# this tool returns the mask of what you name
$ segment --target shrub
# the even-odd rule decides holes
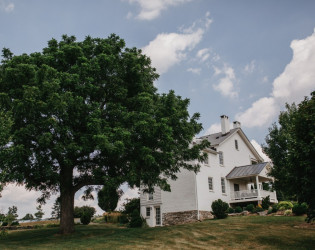
[[[235,209],[235,213],[240,213],[244,210],[239,206],[237,206]]]
[[[7,238],[8,234],[7,230],[0,230],[0,239],[2,239]]]
[[[262,204],[261,204],[263,209],[266,210],[268,209],[271,203],[270,202],[270,197],[268,194],[268,196],[262,199]]]
[[[253,204],[249,204],[246,206],[246,210],[252,213],[253,212],[255,208]]]
[[[94,207],[87,206],[84,206],[80,207],[74,207],[74,218],[81,218],[81,217],[84,213],[89,214],[91,218],[92,218],[95,213],[96,213],[96,211]]]
[[[292,215],[292,210],[288,209],[289,210],[285,210],[284,214],[285,216],[289,216]]]
[[[253,212],[256,213],[264,211],[264,210],[260,204],[258,204],[254,210]]]
[[[121,214],[118,218],[119,223],[122,224],[127,224],[129,221],[127,217],[127,215],[123,214]]]
[[[272,205],[272,213],[276,213],[278,211],[277,204],[273,204],[275,205]]]
[[[4,221],[1,226],[8,226],[8,222],[6,221]]]
[[[213,202],[211,206],[212,210],[212,211],[214,215],[217,219],[223,219],[227,217],[227,213],[226,212],[229,206],[228,203],[225,202],[220,199],[218,199]]]
[[[293,204],[289,201],[282,201],[278,203],[277,208],[278,210],[282,211],[286,210],[291,209],[293,208]]]
[[[91,221],[92,216],[91,215],[90,213],[86,213],[86,212],[82,214],[80,218],[81,223],[85,225],[88,225]]]
[[[310,207],[307,212],[307,218],[304,220],[308,222],[306,223],[310,223],[314,221],[315,221],[315,211],[314,209],[310,209]]]
[[[227,210],[228,215],[229,214],[234,213],[234,209],[231,207],[230,206]]]
[[[11,223],[11,226],[19,226],[20,225],[18,221],[15,221]]]
[[[292,209],[292,212],[296,215],[301,215],[306,214],[308,207],[306,203],[301,203],[303,204],[295,204]]]
[[[143,226],[142,225],[143,221],[141,217],[140,216],[139,210],[135,209],[132,213],[131,215],[131,219],[129,225],[129,227],[134,228]]]
[[[273,213],[273,208],[270,207],[268,210],[267,214],[269,214]]]

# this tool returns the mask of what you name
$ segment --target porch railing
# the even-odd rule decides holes
[[[231,192],[231,200],[242,200],[253,199],[258,198],[258,191],[257,189],[253,189],[251,190],[244,190]],[[259,189],[261,198],[267,197],[269,195],[270,197],[270,201],[276,201],[276,196],[274,192],[267,191],[263,190],[260,190]]]

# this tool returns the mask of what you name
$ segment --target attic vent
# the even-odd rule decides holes
[[[219,139],[219,135],[218,137],[215,138],[218,139]]]

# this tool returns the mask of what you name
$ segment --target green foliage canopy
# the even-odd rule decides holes
[[[102,189],[98,191],[98,206],[103,210],[107,212],[110,212],[115,210],[117,206],[120,196],[121,198],[122,192],[123,191],[119,190],[113,186],[108,185],[104,185]]]
[[[270,174],[275,178],[275,187],[277,191],[280,191],[289,196],[294,196],[300,202],[306,202],[309,206],[309,214],[315,214],[310,212],[315,209],[315,123],[315,92],[312,92],[310,98],[306,97],[300,104],[286,105],[286,111],[281,112],[279,116],[278,125],[274,124],[269,130],[269,133],[266,138],[266,144],[263,148],[264,152],[268,155],[273,162],[274,166]]]
[[[43,192],[39,202],[43,202],[53,193],[60,192],[61,210],[61,232],[70,233],[74,230],[73,215],[74,193],[86,186],[88,198],[92,185],[103,185],[114,179],[117,184],[128,182],[131,186],[144,184],[150,190],[156,185],[168,191],[167,178],[176,179],[176,174],[181,167],[191,170],[197,171],[200,166],[188,162],[195,159],[205,160],[206,155],[199,152],[209,144],[205,141],[189,147],[194,135],[201,131],[202,125],[198,122],[199,114],[188,115],[189,100],[175,95],[174,91],[164,94],[159,94],[153,83],[159,77],[151,66],[150,59],[135,48],[126,48],[124,40],[113,34],[106,39],[86,37],[83,42],[76,42],[76,37],[64,35],[59,43],[56,39],[49,40],[47,47],[40,52],[15,56],[7,49],[3,50],[3,59],[0,68],[0,108],[7,114],[11,114],[12,120],[10,154],[0,158],[0,183],[16,182],[25,185],[27,189],[33,189]]]

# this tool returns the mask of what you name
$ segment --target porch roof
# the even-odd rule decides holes
[[[254,176],[259,175],[268,163],[269,162],[265,162],[263,163],[256,164],[252,165],[249,165],[236,167],[225,177],[228,179],[241,178],[239,177]]]

